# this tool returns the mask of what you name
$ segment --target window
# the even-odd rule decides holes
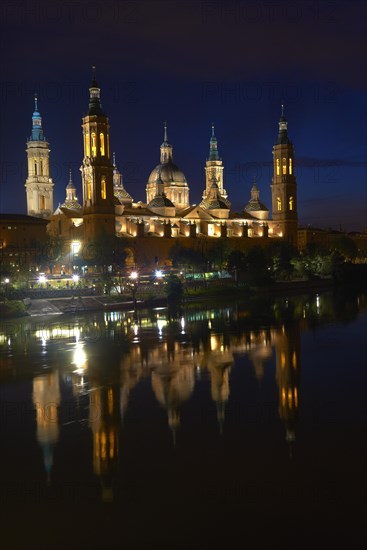
[[[104,176],[102,176],[101,181],[101,197],[102,199],[106,199],[106,180]]]
[[[43,175],[43,159],[41,159],[40,162],[40,175]]]
[[[100,133],[100,150],[101,156],[105,156],[105,147],[104,134],[102,133]]]
[[[34,159],[34,175],[37,175],[37,161],[38,160]]]
[[[87,189],[87,199],[90,200],[91,200],[92,196],[91,187],[91,181],[89,180],[88,179],[86,183]]]
[[[88,158],[90,155],[90,147],[89,138],[89,134],[90,133],[86,132],[85,137],[85,154]]]
[[[287,169],[286,158],[283,158],[282,161],[283,161],[282,164],[282,173],[284,176],[287,172]]]
[[[289,162],[289,174],[292,174],[293,170],[293,165],[292,167],[293,162],[292,164],[292,160],[290,157]]]
[[[92,146],[91,145],[92,152],[92,156],[95,157],[96,155],[97,149],[96,140],[96,136],[95,132],[92,132],[91,136]]]
[[[294,206],[294,200],[292,196],[289,199],[289,210],[292,211]]]
[[[282,202],[280,197],[277,197],[277,210],[280,211],[282,210]]]
[[[276,175],[280,175],[280,163],[279,159],[276,159]]]
[[[45,196],[43,194],[41,197],[41,210],[45,210],[46,206]]]

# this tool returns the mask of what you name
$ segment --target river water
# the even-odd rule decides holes
[[[187,305],[182,311],[155,310],[25,318],[0,324],[1,460],[2,545],[4,549],[195,548],[270,548],[362,548],[366,542],[365,516],[366,508],[366,442],[367,296],[360,293],[331,292],[294,297],[250,300],[221,307]]]

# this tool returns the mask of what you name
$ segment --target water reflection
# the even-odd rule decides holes
[[[0,345],[4,366],[1,371],[2,383],[32,378],[36,428],[35,437],[42,450],[44,468],[47,484],[52,483],[55,447],[60,444],[60,434],[64,432],[63,445],[68,446],[67,428],[70,423],[76,423],[90,431],[92,446],[91,462],[94,474],[100,481],[102,501],[110,503],[114,498],[113,484],[120,467],[121,432],[124,422],[134,423],[134,419],[127,419],[130,401],[135,390],[147,381],[151,393],[135,399],[135,408],[140,407],[144,412],[146,433],[157,428],[149,417],[153,409],[150,400],[153,395],[156,404],[165,414],[166,428],[170,430],[172,447],[176,450],[183,414],[198,391],[210,396],[215,412],[208,405],[204,412],[217,426],[218,438],[225,433],[228,409],[232,393],[232,372],[250,367],[259,387],[269,378],[269,388],[276,387],[278,416],[283,425],[284,440],[288,443],[291,457],[297,436],[297,424],[300,418],[301,386],[301,332],[336,318],[350,318],[367,304],[364,296],[355,297],[355,305],[341,306],[341,302],[330,295],[317,295],[312,297],[293,298],[256,302],[256,306],[235,304],[225,309],[189,309],[173,313],[162,309],[143,312],[110,312],[65,320],[36,322],[32,318],[13,322],[1,326]],[[75,407],[66,419],[64,407],[71,398]],[[195,430],[195,419],[186,414],[185,419]],[[236,406],[244,405],[237,397]]]

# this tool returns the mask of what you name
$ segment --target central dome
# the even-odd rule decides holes
[[[160,162],[150,173],[146,187],[147,201],[148,205],[157,195],[158,186],[163,187],[162,191],[166,194],[167,198],[172,202],[175,207],[180,209],[189,207],[189,189],[187,181],[183,173],[176,164],[173,163],[172,156],[172,147],[169,143],[167,137],[167,127],[165,123],[164,130],[164,140],[160,148]]]
[[[173,184],[178,185],[187,186],[187,182],[185,176],[178,166],[171,161],[163,164],[158,164],[152,171],[150,175],[148,180],[148,184],[155,184],[160,177],[165,187]]]

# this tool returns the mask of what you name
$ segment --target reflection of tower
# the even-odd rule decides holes
[[[278,336],[276,346],[276,377],[279,393],[279,416],[284,421],[286,428],[286,439],[290,444],[290,448],[295,439],[295,428],[299,413],[299,390],[300,368],[299,362],[300,354],[300,337],[299,326],[295,325],[286,329],[283,328],[282,333]]]
[[[210,347],[211,351],[205,356],[204,360],[211,376],[211,395],[216,404],[217,411],[217,415],[220,431],[222,434],[225,415],[225,405],[228,400],[230,391],[229,386],[229,380],[230,368],[233,362],[233,355],[230,349],[224,347],[222,336],[212,334],[210,338]]]
[[[28,171],[28,176],[25,184],[27,196],[27,211],[28,215],[40,217],[49,217],[53,212],[53,189],[54,185],[49,173],[49,145],[43,133],[41,116],[38,110],[37,97],[35,95],[35,109],[32,118],[32,134],[27,143]]]
[[[194,365],[184,365],[176,369],[168,364],[166,364],[152,372],[152,388],[159,403],[167,409],[169,425],[172,431],[174,442],[175,445],[175,437],[176,431],[180,423],[180,415],[179,410],[183,404],[189,399],[193,391],[194,385]]]
[[[102,499],[105,501],[113,501],[112,477],[117,463],[119,448],[120,408],[120,404],[119,400],[120,392],[118,385],[109,385],[107,386],[99,386],[91,391],[90,403],[89,425],[93,434],[93,469],[95,474],[100,477],[102,486]]]
[[[43,454],[44,464],[47,476],[48,482],[50,482],[50,477],[53,464],[53,450],[59,438],[58,413],[58,408],[60,401],[59,372],[56,371],[49,374],[35,377],[33,381],[33,401],[36,411],[37,433],[37,440],[42,448]]]

